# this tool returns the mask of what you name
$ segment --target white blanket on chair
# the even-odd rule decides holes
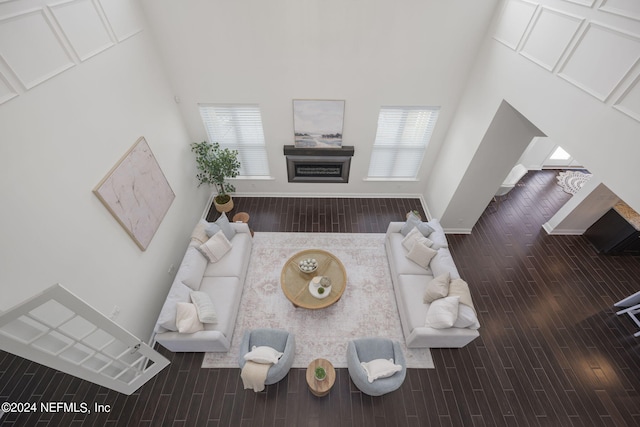
[[[241,378],[243,381],[244,389],[252,389],[256,392],[263,391],[265,387],[265,382],[269,368],[270,368],[271,364],[258,363],[251,361],[247,361],[244,366],[241,372]]]

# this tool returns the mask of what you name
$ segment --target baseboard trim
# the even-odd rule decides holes
[[[544,223],[542,227],[548,235],[583,235],[586,230],[582,229],[557,229],[559,228],[553,229],[548,223]]]
[[[472,233],[472,229],[460,228],[446,228],[444,230],[446,234],[470,234]]]
[[[365,194],[361,193],[347,194],[315,193],[311,194],[307,193],[258,193],[245,192],[241,193],[235,193],[232,195],[239,197],[290,198],[414,198],[418,199],[426,215],[428,220],[433,218],[429,210],[423,195],[421,194],[400,193],[386,194]],[[206,218],[216,193],[212,193],[204,210],[202,218]],[[470,230],[467,232],[463,232],[463,234],[470,234]]]

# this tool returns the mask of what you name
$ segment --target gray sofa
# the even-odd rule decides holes
[[[197,248],[208,238],[203,233],[207,223],[202,219],[196,228],[162,309],[154,329],[156,341],[173,352],[228,352],[231,344],[251,253],[252,239],[248,225],[244,223],[226,223],[236,232],[230,240],[231,248],[218,262],[209,262]],[[202,291],[208,294],[214,307],[217,323],[204,323],[204,330],[191,333],[181,333],[176,330],[176,307],[178,302],[190,302],[190,291]]]
[[[388,227],[385,239],[385,247],[389,263],[393,285],[405,340],[408,348],[461,348],[479,336],[478,328],[479,324],[472,328],[449,327],[443,330],[425,326],[427,314],[430,304],[424,303],[423,299],[427,282],[445,272],[449,272],[452,280],[460,277],[448,247],[448,243],[443,229],[438,220],[434,219],[427,223],[434,231],[427,237],[439,247],[436,255],[431,261],[428,268],[424,268],[407,258],[407,250],[403,247],[402,242],[405,236],[401,232],[405,222],[391,222]],[[471,301],[471,296],[468,292],[467,301]]]

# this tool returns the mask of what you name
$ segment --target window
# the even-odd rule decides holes
[[[417,175],[439,113],[439,107],[382,107],[379,114],[377,131],[372,153],[368,174],[368,178],[415,179]]]
[[[262,177],[270,175],[259,105],[247,105],[233,104],[229,105],[215,104],[200,104],[200,113],[210,142],[218,142],[222,148],[238,150],[241,165],[240,176]]]

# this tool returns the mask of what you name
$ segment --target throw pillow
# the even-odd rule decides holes
[[[205,219],[201,219],[195,227],[192,233],[191,238],[192,242],[199,245],[205,243],[208,239],[208,237],[205,230],[208,223]]]
[[[465,304],[460,303],[458,310],[458,315],[457,319],[452,327],[460,328],[479,329],[480,325],[476,315],[475,310],[471,307]]]
[[[428,237],[434,230],[429,224],[420,220],[415,214],[411,213],[407,218],[407,220],[401,230],[401,235],[405,236],[415,227],[417,227],[419,231],[424,235],[422,236]]]
[[[204,244],[199,247],[200,252],[211,262],[216,262],[220,260],[225,255],[229,252],[232,246],[228,239],[224,235],[223,231],[220,231],[213,236]]]
[[[416,242],[412,248],[406,256],[408,258],[416,263],[425,269],[427,269],[431,260],[437,253],[437,251],[428,247],[422,242]]]
[[[427,284],[423,300],[424,303],[430,303],[438,299],[443,298],[448,296],[449,292],[450,279],[450,275],[447,271],[447,273],[441,275],[434,278]]]
[[[176,318],[176,326],[179,333],[193,333],[204,329],[203,324],[198,319],[196,308],[194,304],[182,302],[177,303]]]
[[[394,363],[393,359],[375,359],[369,362],[361,362],[361,365],[366,372],[369,383],[373,383],[376,379],[385,378],[389,377],[398,372],[402,370],[402,366]]]
[[[431,246],[430,240],[423,236],[417,228],[418,227],[414,227],[403,239],[401,243],[406,250],[410,251],[414,244],[418,241],[423,241],[427,246]]]
[[[160,314],[157,323],[156,332],[163,332],[158,327],[164,328],[166,330],[177,331],[176,322],[176,307],[179,302],[189,302],[189,293],[191,289],[181,282],[175,282],[171,287]]]
[[[214,305],[209,295],[204,292],[200,291],[192,291],[190,294],[191,302],[195,305],[200,322],[205,323],[217,323],[217,317]]]
[[[182,261],[177,274],[176,275],[176,279],[183,282],[186,285],[195,290],[199,289],[203,275],[208,263],[207,259],[203,255],[196,247],[189,246]]]
[[[235,229],[232,227],[225,213],[222,213],[219,218],[215,221],[215,223],[223,232],[226,238],[227,238],[230,242],[236,233]]]
[[[221,228],[215,223],[208,223],[206,227],[205,228],[205,232],[208,237],[209,238],[216,234],[219,231],[221,231]]]
[[[432,302],[429,307],[427,313],[425,326],[437,329],[449,328],[453,326],[456,320],[458,315],[459,297],[447,297],[439,299]]]
[[[269,363],[277,365],[279,358],[284,354],[271,347],[267,346],[253,346],[251,351],[243,356],[246,361],[253,361],[253,362],[266,364]]]

